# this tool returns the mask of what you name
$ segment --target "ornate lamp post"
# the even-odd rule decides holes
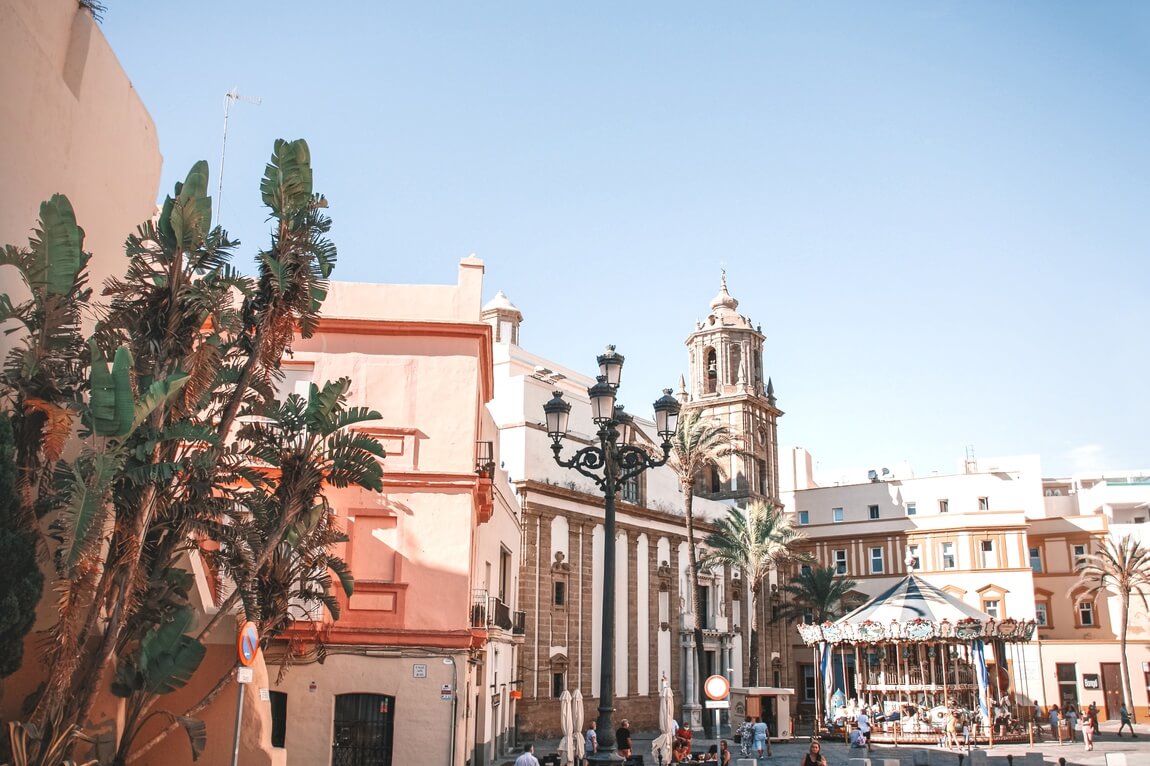
[[[562,442],[567,433],[571,406],[558,390],[544,406],[548,434],[551,438],[555,462],[565,468],[571,468],[594,481],[602,491],[605,499],[602,622],[599,707],[596,725],[599,751],[587,759],[592,763],[619,763],[624,760],[616,753],[613,721],[615,610],[615,495],[624,482],[667,462],[672,446],[670,440],[676,430],[680,406],[670,389],[664,389],[664,395],[654,403],[656,430],[661,440],[662,458],[656,458],[643,449],[626,443],[633,418],[615,403],[624,357],[608,346],[606,352],[597,358],[600,370],[596,384],[588,389],[593,421],[598,428],[597,437],[600,444],[582,447],[569,460],[561,458]]]

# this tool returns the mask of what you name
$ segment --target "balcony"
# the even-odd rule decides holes
[[[491,630],[496,629],[509,632],[516,636],[524,636],[525,632],[526,613],[522,611],[513,611],[501,598],[489,596],[487,591],[483,589],[478,589],[473,592],[471,612],[471,627]]]

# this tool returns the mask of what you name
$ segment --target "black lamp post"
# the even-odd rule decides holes
[[[551,438],[555,462],[565,468],[571,468],[594,481],[605,495],[602,622],[599,712],[596,725],[599,751],[587,759],[592,763],[619,763],[624,760],[617,754],[613,722],[615,610],[615,495],[624,482],[639,475],[647,469],[665,465],[672,449],[670,439],[676,431],[680,405],[669,389],[654,403],[656,430],[661,440],[662,458],[656,458],[643,449],[626,443],[633,418],[615,403],[624,357],[609,345],[606,352],[597,358],[600,370],[596,384],[588,389],[593,420],[598,429],[599,444],[581,448],[569,459],[561,459],[562,442],[567,433],[571,406],[558,390],[544,406],[548,434]]]

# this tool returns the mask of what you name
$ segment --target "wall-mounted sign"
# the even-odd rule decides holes
[[[1100,688],[1099,674],[1083,674],[1082,678],[1083,682],[1083,688],[1086,689],[1096,690]]]
[[[427,678],[427,664],[413,664],[413,678]]]

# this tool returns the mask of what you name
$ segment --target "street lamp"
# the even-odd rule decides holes
[[[582,447],[569,459],[561,458],[562,442],[567,434],[571,406],[559,391],[544,405],[547,433],[551,437],[555,462],[562,467],[571,468],[593,480],[602,491],[605,499],[602,621],[599,713],[596,725],[599,751],[588,758],[589,763],[621,763],[624,759],[617,755],[613,722],[615,609],[615,496],[623,483],[649,469],[666,464],[672,448],[671,439],[677,428],[680,404],[672,395],[672,389],[664,389],[664,395],[654,403],[656,431],[661,440],[662,458],[654,457],[645,450],[627,443],[634,419],[615,403],[624,357],[608,345],[606,352],[597,358],[600,370],[595,384],[588,389],[593,421],[598,428],[597,437],[600,444]]]

